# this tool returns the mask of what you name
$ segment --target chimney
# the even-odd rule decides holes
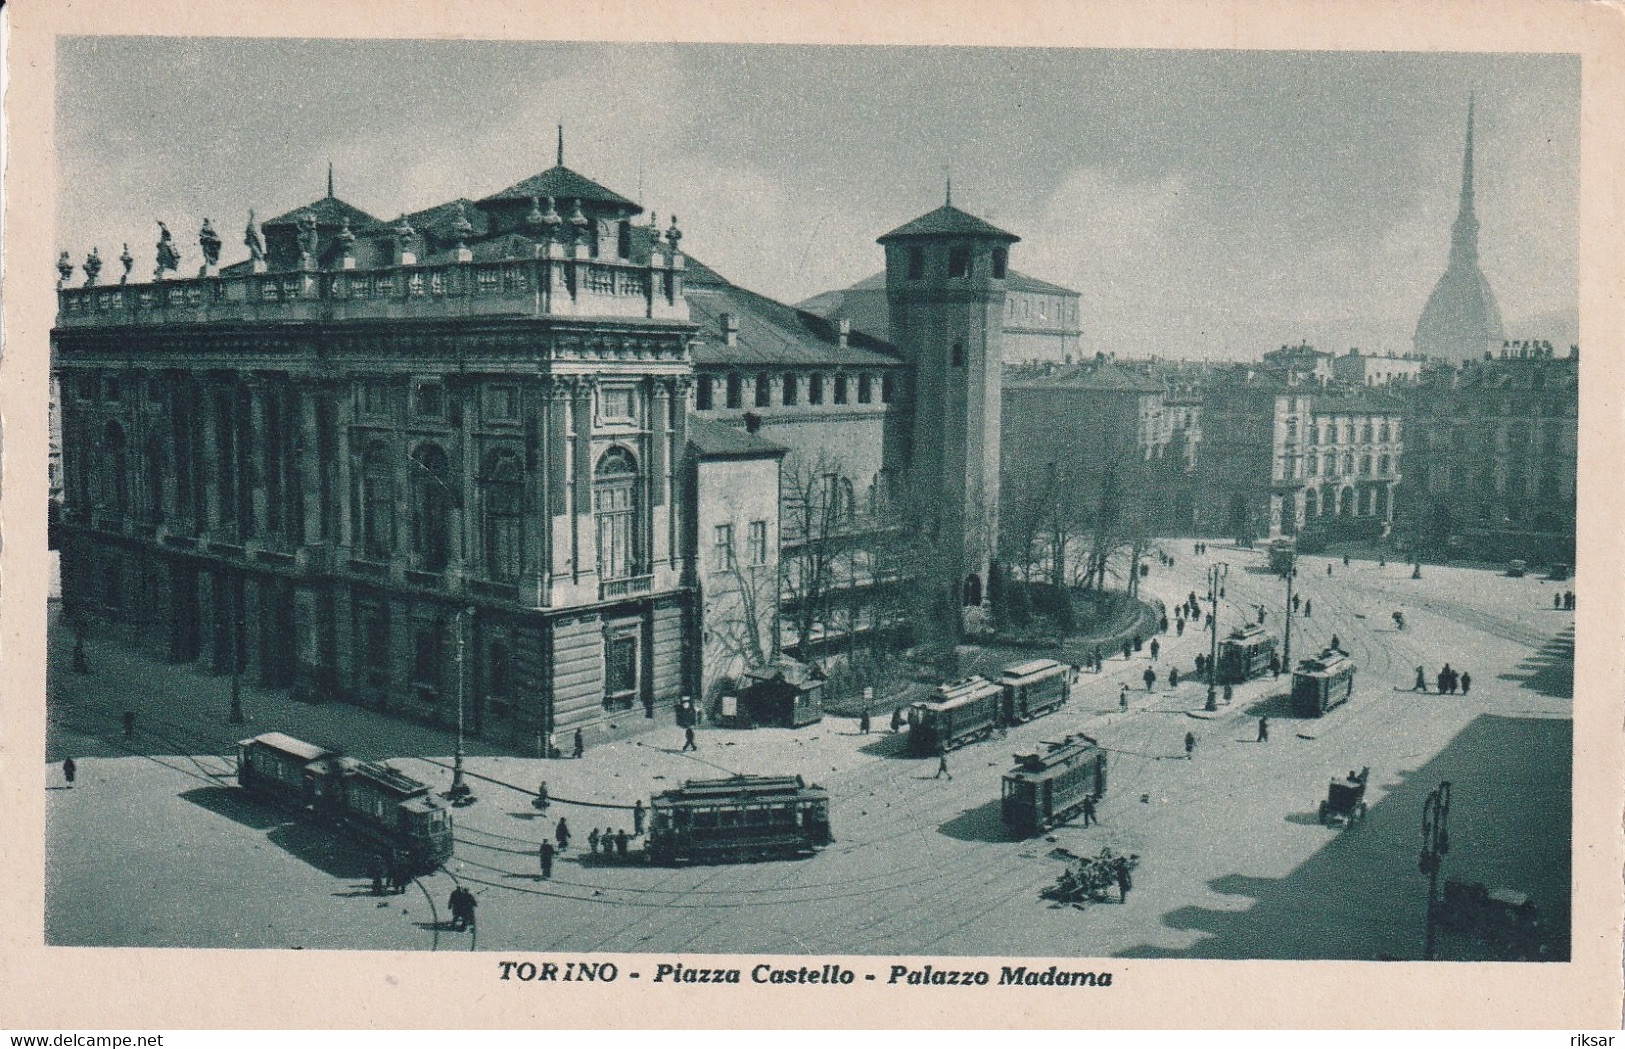
[[[719,315],[719,321],[724,334],[725,344],[730,347],[736,346],[738,342],[739,323],[737,317],[730,313],[724,312]]]
[[[847,348],[851,327],[851,321],[847,318],[841,318],[838,323],[838,346],[842,349]]]

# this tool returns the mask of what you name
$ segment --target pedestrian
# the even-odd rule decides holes
[[[1144,670],[1143,679],[1148,693],[1153,693],[1157,675],[1152,668],[1148,667]]]
[[[555,851],[553,843],[544,838],[539,847],[538,855],[542,879],[550,879]]]
[[[1085,828],[1096,823],[1096,805],[1094,795],[1086,795],[1082,803],[1081,811],[1083,819],[1083,825]]]
[[[407,858],[403,852],[396,850],[391,853],[390,874],[393,889],[395,894],[404,894],[407,886],[411,880]]]
[[[1460,675],[1460,690],[1462,695],[1466,695],[1470,692],[1471,678],[1470,672],[1464,671]]]
[[[1269,663],[1269,668],[1272,674],[1273,678],[1278,679],[1281,672],[1281,661],[1278,655],[1272,653]]]
[[[1411,691],[1416,692],[1427,692],[1427,686],[1424,668],[1420,665],[1415,668],[1415,682]]]
[[[685,728],[685,741],[682,752],[697,751],[694,728],[691,724]]]
[[[1333,575],[1333,567],[1329,562],[1326,568],[1326,573],[1329,578]]]
[[[1159,633],[1166,633],[1169,628],[1169,619],[1165,613],[1160,616],[1159,625]]]
[[[383,895],[385,872],[386,868],[384,858],[379,854],[375,853],[370,856],[368,872],[371,882],[371,894],[375,896]]]
[[[1563,598],[1561,594],[1554,594],[1554,609],[1561,610]]]
[[[628,850],[629,836],[623,828],[616,832],[615,839],[615,847],[618,857],[623,861],[628,858]]]
[[[1168,684],[1170,688],[1177,688],[1180,676],[1177,667],[1170,668]]]
[[[71,756],[63,760],[62,767],[62,773],[68,789],[72,788],[75,780],[77,767],[74,760]]]
[[[574,731],[573,744],[573,757],[580,760],[584,755],[584,738],[582,730],[578,728]]]
[[[464,931],[468,925],[463,895],[466,890],[459,886],[452,890],[448,903],[452,918],[451,931]]]
[[[124,737],[127,739],[133,738],[135,731],[135,712],[126,710],[122,713],[122,724]]]
[[[1126,712],[1129,707],[1129,702],[1128,695],[1129,687],[1125,681],[1121,686],[1119,701],[1120,710]]]
[[[892,733],[895,734],[899,732],[903,722],[902,708],[899,707],[894,709],[890,724]]]
[[[1224,702],[1227,704],[1231,702],[1233,697],[1233,684],[1228,682],[1224,685],[1223,696]]]
[[[1258,605],[1258,622],[1260,626],[1264,625],[1266,618],[1266,609],[1264,605]]]
[[[1195,666],[1196,672],[1199,677],[1204,674],[1208,657],[1199,653],[1195,658]]]
[[[1300,608],[1302,603],[1302,594],[1295,594],[1293,598],[1293,610],[1297,612]]]
[[[1350,556],[1347,554],[1343,555],[1342,562],[1344,567],[1349,567],[1350,563]]]
[[[1304,602],[1304,615],[1306,619],[1312,617],[1312,599],[1306,599]]]
[[[1144,642],[1142,636],[1138,634],[1135,634],[1133,640],[1133,651],[1138,652],[1142,651]]]
[[[1097,645],[1093,651],[1093,659],[1096,672],[1103,672],[1103,656],[1100,649]]]
[[[1185,736],[1184,743],[1184,747],[1187,760],[1193,760],[1193,754],[1196,744],[1196,738],[1193,732],[1188,731]]]
[[[1150,643],[1149,648],[1152,661],[1157,661],[1160,650],[1160,644],[1158,640],[1153,638]]]
[[[1437,676],[1438,686],[1438,690],[1440,694],[1451,694],[1454,690],[1454,681],[1453,683],[1454,672],[1447,662]]]
[[[539,787],[536,798],[534,799],[533,805],[537,810],[545,812],[550,804],[549,789],[546,781],[541,781]]]
[[[1127,860],[1122,857],[1118,857],[1114,864],[1116,878],[1120,893],[1120,902],[1126,904],[1126,898],[1132,886],[1131,878]]]
[[[551,732],[547,734],[546,747],[546,757],[550,759],[558,759],[561,755],[557,742],[556,733]]]
[[[860,717],[859,728],[860,734],[865,735],[870,734],[871,722],[871,715],[869,710],[866,706],[862,712]]]
[[[587,839],[589,846],[589,853],[593,856],[597,856],[600,837],[599,831],[594,827],[590,832]]]
[[[1257,742],[1267,742],[1269,738],[1268,717],[1260,717],[1258,727]]]
[[[569,843],[570,834],[565,817],[561,817],[556,826],[555,835],[559,851],[567,851]]]
[[[1331,637],[1328,647],[1333,650],[1340,652],[1342,651],[1339,636],[1334,633]]]
[[[1379,568],[1386,568],[1386,560],[1385,555],[1379,555]]]
[[[946,756],[946,749],[940,745],[938,749],[939,763],[938,768],[934,778],[940,778],[945,775],[951,782],[953,778],[949,771]]]
[[[645,808],[640,798],[635,803],[633,809],[634,831],[634,836],[640,836],[644,833]]]
[[[1176,620],[1176,636],[1182,637],[1186,625],[1184,617],[1181,617]]]
[[[1125,638],[1122,647],[1123,655],[1125,660],[1130,659],[1133,651],[1133,643],[1131,639]]]

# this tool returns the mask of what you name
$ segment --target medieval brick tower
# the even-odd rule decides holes
[[[929,540],[937,561],[930,574],[952,585],[962,606],[980,605],[985,598],[990,564],[997,546],[1002,378],[1002,336],[1009,246],[1020,239],[951,205],[951,192],[945,205],[878,238],[885,251],[891,340],[911,367],[913,386],[893,440],[908,513]]]

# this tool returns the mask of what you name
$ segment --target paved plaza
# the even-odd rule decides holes
[[[159,663],[94,635],[88,645],[91,675],[70,673],[70,645],[54,614],[48,759],[46,940],[49,944],[306,948],[1372,959],[1420,956],[1426,882],[1416,868],[1422,800],[1443,779],[1454,784],[1446,875],[1528,893],[1541,912],[1550,957],[1568,951],[1573,614],[1552,609],[1565,584],[1431,565],[1414,581],[1408,565],[1304,556],[1297,588],[1314,612],[1293,619],[1294,658],[1319,650],[1335,633],[1359,666],[1353,701],[1320,719],[1298,718],[1284,699],[1290,679],[1251,681],[1214,715],[1203,712],[1204,685],[1164,686],[1170,667],[1191,678],[1207,632],[1163,635],[1155,692],[1142,685],[1150,654],[1111,657],[1062,711],[948,755],[953,780],[934,778],[936,759],[907,759],[881,708],[867,737],[852,719],[830,717],[805,729],[700,730],[693,754],[669,715],[578,760],[517,759],[473,739],[466,750],[478,803],[457,810],[456,857],[402,896],[371,897],[364,857],[327,830],[250,799],[235,787],[229,756],[234,739],[273,729],[391,763],[442,791],[450,784],[451,735],[340,704],[305,706],[275,692],[245,689],[246,727],[227,723],[228,679]],[[590,828],[631,828],[630,804],[687,779],[737,773],[795,773],[830,790],[835,843],[810,860],[671,869],[596,863],[581,854]],[[1095,828],[1061,827],[1045,837],[1012,841],[999,819],[1000,778],[1016,754],[1077,731],[1096,737],[1110,753],[1110,785]],[[1220,625],[1226,630],[1265,605],[1267,629],[1281,631],[1284,584],[1264,569],[1265,554],[1215,543],[1202,558],[1186,540],[1166,542],[1174,567],[1153,566],[1144,589],[1171,606],[1204,587],[1209,563],[1230,563]],[[1127,902],[1058,908],[1038,895],[1064,868],[1064,852],[1090,854],[1106,846],[1141,857]],[[1321,826],[1315,814],[1330,777],[1370,766],[1369,817],[1342,831]],[[1431,681],[1444,662],[1473,675],[1469,696],[1409,692],[1419,663]],[[477,934],[450,932],[444,908],[455,877],[479,898]],[[562,814],[575,835],[549,881],[540,880],[535,847]],[[74,789],[64,789],[57,763],[71,754],[80,766]],[[1445,957],[1480,958],[1476,944],[1447,939]],[[544,816],[530,802],[543,779],[554,801]],[[135,738],[124,739],[118,717],[127,708],[138,715]],[[1258,717],[1270,718],[1270,741],[1256,742]],[[1182,748],[1187,730],[1198,736],[1190,761]],[[1121,683],[1130,683],[1128,711],[1117,705]]]

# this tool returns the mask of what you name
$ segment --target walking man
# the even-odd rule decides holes
[[[584,737],[581,729],[577,728],[574,733],[573,742],[573,757],[580,760],[584,755]]]
[[[1185,736],[1184,747],[1187,760],[1193,760],[1193,754],[1196,744],[1196,738],[1193,732],[1187,732]]]
[[[538,791],[537,796],[534,800],[533,804],[536,809],[545,812],[550,804],[550,800],[548,786],[546,781],[541,781]]]
[[[1179,672],[1176,666],[1170,669],[1168,682],[1170,688],[1177,688],[1179,681]]]
[[[1260,717],[1258,727],[1257,742],[1267,742],[1269,738],[1268,721],[1268,717]]]
[[[1302,603],[1302,594],[1295,594],[1293,597],[1293,610],[1297,612],[1300,608]]]
[[[891,731],[894,735],[899,732],[903,722],[902,708],[894,708],[894,712],[891,718]]]
[[[1131,659],[1133,648],[1132,640],[1128,639],[1125,639],[1122,646],[1123,655],[1125,660]]]
[[[1158,640],[1153,638],[1150,643],[1150,654],[1152,661],[1157,661],[1160,650],[1160,644]]]
[[[404,894],[407,886],[411,879],[409,874],[406,856],[398,850],[394,850],[391,855],[390,868],[390,877],[394,894]]]
[[[1554,594],[1554,609],[1560,610],[1562,607],[1562,594]],[[78,654],[79,650],[76,646],[76,668],[77,670]]]
[[[1281,662],[1278,655],[1272,654],[1270,658],[1269,667],[1273,677],[1278,679],[1281,673]]]
[[[598,848],[600,837],[599,832],[595,826],[590,832],[588,836],[589,851],[591,855],[596,856],[598,852]]]
[[[634,836],[641,836],[644,831],[645,809],[640,798],[635,803],[633,809],[634,831]]]
[[[1329,578],[1333,575],[1333,567],[1329,562],[1326,568],[1326,573]]]
[[[1128,695],[1129,687],[1125,681],[1121,686],[1119,701],[1120,710],[1126,712],[1129,707],[1129,702]]]
[[[682,752],[697,751],[697,746],[695,740],[695,733],[692,725],[685,728],[685,741]]]
[[[542,880],[550,879],[555,851],[554,844],[550,841],[545,839],[540,843],[538,855]]]
[[[1143,675],[1147,693],[1153,693],[1157,675],[1154,670],[1149,667],[1147,667]]]
[[[1460,690],[1462,695],[1466,695],[1470,692],[1471,676],[1469,672],[1464,671],[1460,675]]]
[[[1415,682],[1412,689],[1413,692],[1427,692],[1427,686],[1424,668],[1420,665],[1415,668]]]
[[[559,852],[567,851],[569,842],[570,834],[565,817],[561,817],[556,826],[555,835]]]
[[[953,777],[949,771],[946,756],[946,751],[944,747],[939,746],[938,750],[939,760],[938,770],[933,778],[940,778],[945,775],[951,781]]]
[[[860,734],[865,735],[870,734],[871,722],[871,716],[869,708],[865,707],[861,713],[859,726]]]
[[[1303,606],[1305,619],[1312,617],[1312,599],[1305,599]]]
[[[1116,878],[1120,893],[1120,902],[1126,904],[1127,895],[1132,885],[1130,873],[1127,861],[1124,857],[1118,857],[1114,864]]]
[[[369,860],[369,873],[371,881],[371,893],[375,896],[383,895],[385,868],[385,862],[382,856],[375,853]]]
[[[1096,822],[1096,803],[1093,795],[1086,795],[1082,803],[1081,811],[1083,818],[1083,826],[1086,828]]]
[[[623,827],[615,833],[615,847],[618,858],[624,861],[628,858],[628,847],[629,837]]]
[[[1176,619],[1176,636],[1182,636],[1185,628],[1185,621],[1183,617]]]
[[[68,789],[72,789],[76,774],[76,763],[72,757],[67,757],[62,764],[62,772]]]

